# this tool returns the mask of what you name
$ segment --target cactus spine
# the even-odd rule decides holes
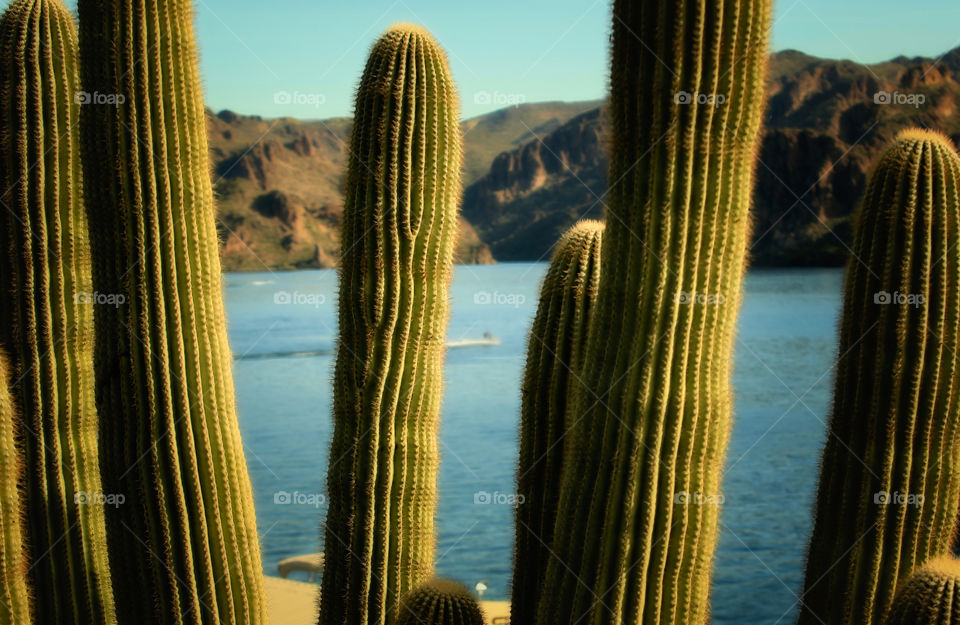
[[[101,95],[82,110],[83,149],[96,290],[114,297],[116,305],[96,307],[96,383],[101,422],[105,483],[111,492],[124,494],[126,503],[107,512],[118,616],[123,623],[257,624],[266,622],[261,564],[251,488],[238,428],[221,290],[221,276],[202,93],[198,72],[191,5],[187,0],[79,0],[82,76],[85,90]]]
[[[86,217],[83,207],[77,126],[79,111],[75,99],[78,93],[77,36],[72,17],[59,0],[17,0],[6,9],[0,21],[0,181],[5,209],[0,212],[0,286],[5,298],[0,311],[0,338],[8,351],[13,378],[12,397],[21,419],[15,428],[24,454],[24,490],[25,542],[29,547],[29,579],[35,593],[42,598],[36,605],[36,622],[93,625],[115,622],[103,506],[85,503],[88,495],[98,496],[102,489],[98,460],[97,419],[93,391],[93,307],[87,302],[92,290]]]
[[[823,458],[814,530],[809,551],[800,624],[880,624],[890,607],[899,580],[928,559],[949,552],[960,496],[960,420],[957,416],[958,337],[960,333],[960,159],[946,139],[929,131],[902,132],[873,173],[858,217],[853,255],[848,267],[833,410]]]
[[[886,625],[960,625],[960,561],[949,557],[936,559],[924,565],[911,575],[897,594],[889,615],[883,622]]]
[[[564,468],[553,545],[557,557],[550,559],[536,623],[698,624],[707,622],[709,582],[719,512],[715,502],[730,424],[730,360],[746,250],[755,145],[761,119],[771,1],[617,0],[614,5],[611,113],[611,182],[597,307],[589,331],[584,380],[572,404],[569,461]],[[683,494],[710,499],[703,505],[677,505]],[[724,96],[707,104],[682,93]]]
[[[438,465],[437,433],[442,387],[442,366],[458,202],[460,193],[461,137],[458,125],[458,101],[445,54],[425,29],[399,24],[389,29],[374,45],[359,85],[345,189],[339,301],[339,346],[335,370],[334,431],[328,476],[329,506],[325,528],[325,571],[321,592],[321,622],[325,625],[379,625],[407,592],[431,576],[435,551],[436,474]]]
[[[538,601],[548,562],[552,558],[550,544],[555,521],[566,437],[572,416],[567,407],[575,389],[582,381],[587,332],[595,307],[600,271],[600,255],[603,226],[600,222],[587,220],[578,223],[562,237],[558,244],[541,287],[538,309],[532,326],[522,390],[521,429],[517,484],[524,503],[517,507],[511,610],[511,622],[533,624],[535,620]]]
[[[482,610],[474,597],[466,587],[454,581],[442,579],[432,579],[413,590],[402,601],[392,625],[484,625],[485,621]]]
[[[31,625],[30,599],[26,580],[29,563],[23,546],[24,534],[22,526],[24,517],[19,486],[24,476],[23,458],[16,447],[15,441],[19,428],[19,418],[11,386],[14,381],[6,354],[0,350],[0,625]]]

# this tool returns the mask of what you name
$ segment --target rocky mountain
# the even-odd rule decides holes
[[[494,257],[503,261],[544,259],[561,234],[578,219],[587,217],[602,218],[604,209],[600,197],[606,188],[606,158],[604,146],[605,125],[602,108],[596,108],[574,118],[551,133],[528,142],[520,148],[499,154],[492,162],[489,173],[465,190],[462,214],[472,223],[478,224],[483,239],[491,244]]]
[[[208,111],[208,129],[215,190],[218,199],[223,269],[240,272],[334,266],[342,206],[340,188],[346,162],[351,120],[344,118],[310,121],[285,118],[269,120],[254,116],[242,116],[227,110],[216,114]],[[463,122],[465,146],[464,184],[470,184],[487,171],[494,156],[556,130],[574,116],[597,106],[599,102],[524,104]],[[471,224],[461,217],[457,262],[480,263],[493,262],[488,246],[480,240]]]
[[[764,136],[760,144],[754,207],[754,240],[751,252],[754,265],[838,265],[844,261],[851,238],[850,217],[862,195],[870,167],[898,130],[913,124],[942,130],[960,143],[960,47],[938,59],[900,57],[872,66],[812,57],[792,50],[772,55]],[[607,186],[605,149],[607,126],[600,102],[524,104],[462,122],[465,137],[464,194],[458,262],[470,263],[545,259],[560,235],[579,217],[602,217]],[[337,236],[342,209],[340,190],[351,123],[347,118],[307,121],[284,118],[271,120],[225,112],[208,115],[215,188],[218,195],[223,263],[226,270],[259,270],[334,266],[338,247]]]
[[[870,167],[899,129],[910,126],[923,126],[941,130],[960,142],[960,48],[939,59],[899,58],[869,67],[846,61],[823,60],[790,50],[773,55],[764,133],[760,146],[754,207],[754,240],[751,252],[754,265],[842,265],[851,239],[850,218],[863,192]],[[465,189],[463,213],[498,261],[546,259],[554,242],[578,217],[601,217],[607,184],[604,148],[607,129],[602,111],[598,108],[576,117],[554,131],[495,158],[487,175]]]

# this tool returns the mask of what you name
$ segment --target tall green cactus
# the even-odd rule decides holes
[[[432,579],[416,588],[404,597],[395,617],[391,621],[391,625],[484,625],[485,621],[482,609],[470,591],[460,583],[443,579]]]
[[[960,326],[960,159],[947,139],[928,131],[902,132],[873,173],[857,221],[854,247],[847,274],[833,410],[822,463],[815,524],[807,562],[806,583],[799,623],[806,625],[817,623],[869,625],[880,622],[889,609],[899,581],[926,560],[949,552],[960,499],[960,425],[956,387]]]
[[[59,0],[18,0],[9,5],[0,19],[0,184],[4,209],[0,211],[0,286],[4,299],[0,312],[0,340],[7,348],[14,377],[13,398],[22,421],[17,429],[25,457],[24,486],[25,543],[29,548],[29,579],[37,595],[36,620],[41,623],[103,624],[116,622],[106,548],[106,532],[98,462],[97,415],[93,391],[93,308],[86,215],[83,210],[78,135],[77,35],[72,17]]]
[[[222,297],[221,275],[202,92],[198,72],[191,3],[187,0],[79,0],[82,79],[88,95],[82,118],[84,162],[96,290],[115,305],[96,306],[96,384],[101,423],[105,487],[126,497],[126,503],[107,512],[118,616],[123,623],[257,624],[266,622],[261,563],[251,488],[238,427]]]
[[[746,252],[755,146],[761,121],[771,0],[618,0],[614,3],[611,112],[611,178],[597,307],[589,331],[584,380],[572,402],[569,461],[564,468],[551,558],[540,600],[537,624],[698,624],[707,622],[709,583],[716,536],[721,469],[730,427],[730,360]]]
[[[431,576],[435,551],[436,476],[439,458],[437,440],[448,294],[460,191],[461,137],[458,125],[458,100],[444,52],[427,32],[416,26],[398,25],[389,29],[374,45],[359,85],[345,189],[339,301],[339,346],[335,371],[334,430],[328,475],[329,505],[325,527],[325,572],[322,585],[320,622],[326,625],[381,625],[404,594]]]
[[[26,578],[29,564],[23,545],[24,534],[23,527],[24,513],[19,486],[24,476],[24,465],[22,456],[14,440],[22,429],[14,398],[13,386],[16,381],[13,377],[6,354],[0,350],[0,625],[28,625],[32,624],[30,600]]]
[[[883,621],[884,625],[960,625],[960,561],[950,557],[935,559],[916,570],[907,580],[897,594],[888,617]]]
[[[573,417],[567,406],[582,379],[587,332],[595,307],[600,271],[600,255],[603,226],[602,222],[586,220],[578,223],[562,237],[556,248],[541,287],[539,305],[530,334],[522,393],[520,444],[517,480],[517,492],[523,503],[517,506],[511,609],[511,622],[534,624],[540,592],[548,564],[552,557],[550,544],[555,521],[566,437]]]

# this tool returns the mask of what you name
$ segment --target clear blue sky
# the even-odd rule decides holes
[[[226,108],[245,114],[322,118],[350,115],[352,98],[369,47],[383,29],[398,20],[425,24],[446,47],[462,97],[465,119],[515,101],[580,100],[602,98],[606,86],[610,0],[209,0],[194,0],[207,104],[215,110]],[[937,57],[960,44],[960,2],[950,0],[776,0],[773,49],[793,48],[818,56],[876,62],[900,55]]]

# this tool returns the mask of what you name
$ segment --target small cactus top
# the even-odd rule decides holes
[[[421,35],[428,38],[432,41],[434,39],[432,34],[424,27],[418,24],[407,22],[396,22],[386,29],[385,33],[401,33]]]
[[[915,572],[902,587],[898,593],[885,625],[960,625],[960,560],[950,557],[943,557],[932,560]]]
[[[444,579],[432,579],[409,593],[398,608],[399,612],[394,620],[394,625],[484,625],[485,620],[480,606],[470,591],[460,583]]]
[[[931,141],[945,143],[951,148],[955,150],[953,143],[949,137],[942,133],[934,130],[922,128],[908,128],[899,132],[896,138],[896,142],[907,141]]]

